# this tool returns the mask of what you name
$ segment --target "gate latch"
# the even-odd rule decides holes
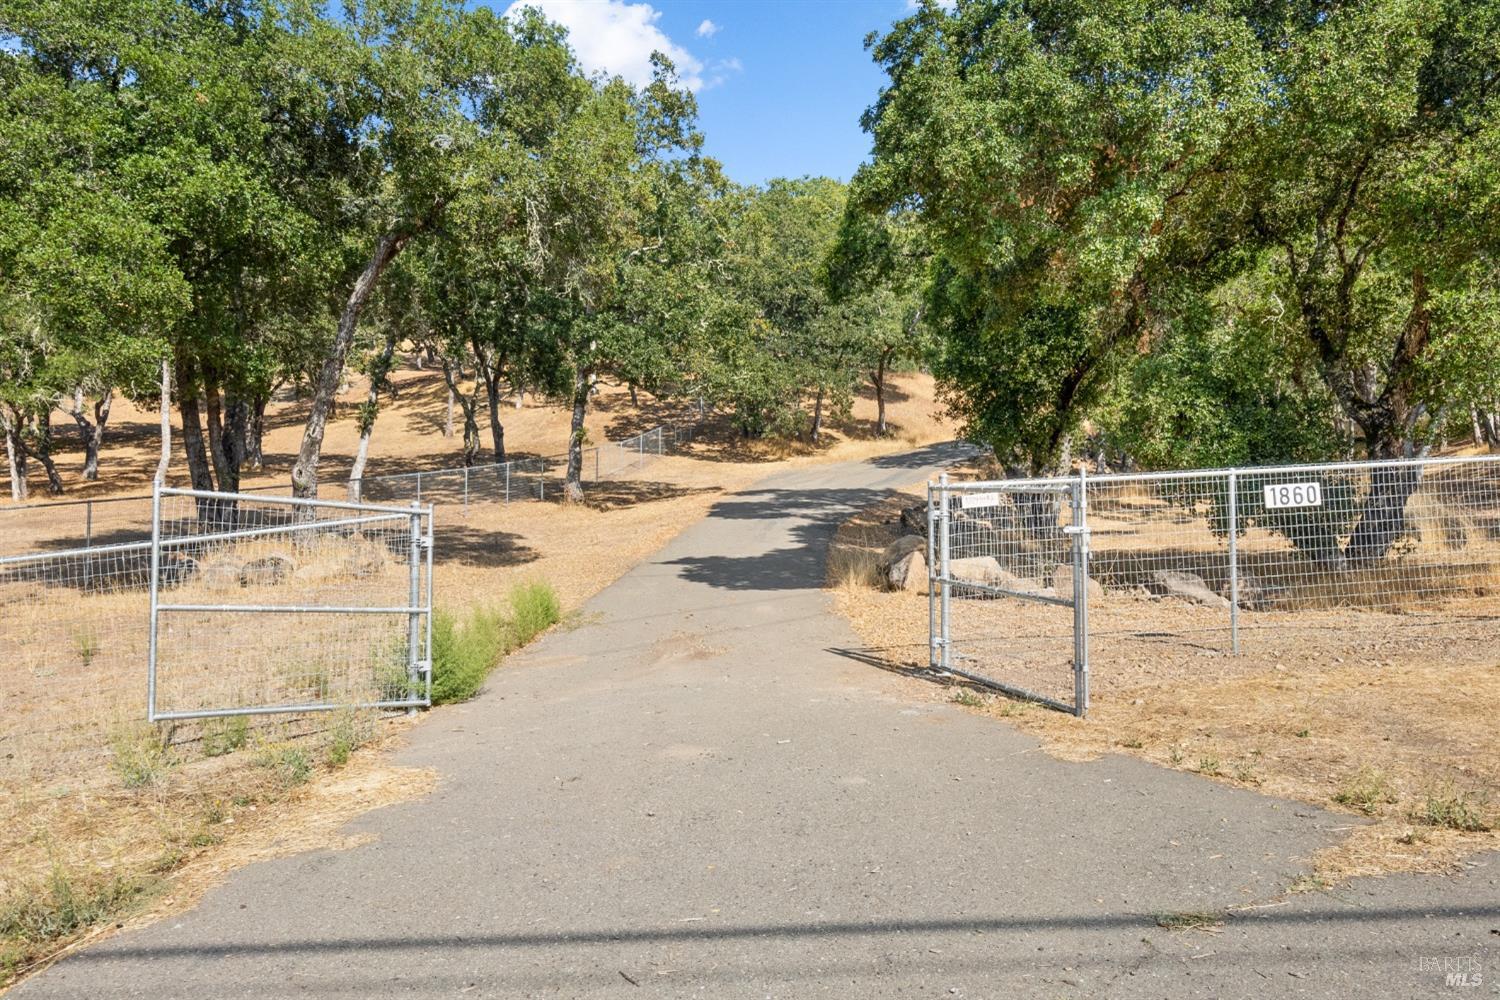
[[[1062,527],[1063,533],[1071,535],[1090,536],[1090,527],[1086,525],[1077,526],[1070,525]]]

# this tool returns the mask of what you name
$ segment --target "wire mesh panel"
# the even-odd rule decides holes
[[[108,738],[124,721],[145,717],[145,670],[148,636],[147,596],[152,549],[148,541],[0,557],[0,776],[23,776],[38,770],[65,770],[75,756],[100,754],[107,748]]]
[[[1087,709],[1087,645],[1080,624],[1086,612],[1086,589],[1076,582],[1087,580],[1087,548],[1078,491],[1067,483],[1002,483],[950,484],[945,481],[929,489],[929,521],[934,539],[930,559],[933,630],[931,654],[933,667],[1082,715]]]
[[[148,540],[150,536],[151,499],[149,495],[66,501],[55,501],[0,508],[0,556],[29,554],[43,549],[54,550],[95,547]]]
[[[393,708],[429,704],[432,507],[403,508],[253,495],[163,489],[159,491],[152,565],[149,701],[152,720],[357,707]]]
[[[1047,572],[1064,565],[1060,549],[1042,541],[1056,530],[1069,537],[1076,567],[1080,554],[1089,566],[1084,585],[1074,589],[1085,660],[1091,659],[1094,689],[1120,692],[1158,675],[1189,673],[1207,682],[1230,669],[1254,669],[1258,665],[1341,663],[1350,656],[1382,661],[1399,654],[1430,655],[1442,648],[1484,649],[1494,642],[1500,609],[1500,458],[1483,457],[1131,474],[948,485],[932,489],[938,542],[947,537],[954,558],[992,557],[1007,591],[1047,591]],[[943,627],[950,629],[952,663],[1018,687],[1055,675],[1056,653],[1039,640],[1059,633],[1037,628],[1037,612],[1012,610],[1014,594],[993,595],[940,568],[934,575],[934,593],[946,586],[954,608],[933,613],[934,663],[945,649]],[[1073,523],[1064,512],[1034,500],[1049,490],[1074,489]],[[973,598],[1005,597],[995,611],[975,616]],[[994,513],[975,514],[976,496],[994,499]],[[947,524],[941,520],[943,496],[950,498]],[[985,665],[1008,659],[1016,662],[1002,669]]]
[[[472,503],[510,502],[545,498],[545,462],[538,457],[495,464],[485,464],[383,476],[368,476],[349,482],[348,497],[351,501],[382,504],[437,503],[466,507]]]

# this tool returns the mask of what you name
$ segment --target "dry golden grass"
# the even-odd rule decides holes
[[[341,768],[329,766],[330,716],[276,720],[243,733],[244,748],[207,758],[203,741],[224,733],[205,723],[177,726],[167,749],[132,724],[144,704],[145,603],[139,588],[103,593],[24,586],[12,594],[0,584],[0,601],[15,601],[0,619],[0,647],[29,659],[0,674],[6,737],[28,728],[48,735],[24,759],[0,763],[0,899],[42,898],[55,871],[81,890],[123,884],[142,921],[189,905],[228,869],[275,853],[351,843],[337,835],[339,826],[362,810],[426,792],[434,777],[390,767],[379,751],[398,739],[408,722],[398,717],[375,725],[374,741]],[[820,446],[741,440],[722,420],[713,420],[689,447],[615,480],[590,485],[586,503],[439,504],[436,515],[434,602],[456,612],[491,601],[514,583],[538,578],[553,584],[567,609],[576,608],[705,513],[720,496],[782,469],[900,451],[953,437],[952,427],[935,417],[931,379],[911,374],[897,378],[890,437],[872,440],[874,402],[858,399],[849,420],[832,422]],[[440,375],[409,370],[397,376],[401,397],[383,412],[374,439],[370,475],[457,464],[458,440],[441,438],[443,393]],[[118,402],[99,483],[69,490],[75,497],[147,490],[155,459],[155,419]],[[505,411],[507,440],[516,455],[554,454],[567,440],[567,411],[529,402],[525,409]],[[619,438],[690,413],[646,400],[634,409],[623,391],[606,390],[588,423],[592,439]],[[251,622],[215,623],[210,645],[260,656],[258,669],[273,669],[277,659],[295,659],[304,633],[257,637]],[[285,481],[300,432],[301,406],[275,407],[266,441],[267,472],[245,485]],[[5,983],[5,948],[21,971],[116,925],[111,921],[30,943],[0,936],[0,984]],[[23,551],[77,537],[81,524],[69,515],[43,509],[10,516]],[[355,385],[329,430],[325,482],[343,476],[356,443],[352,411],[363,390]],[[96,541],[114,531],[138,536],[149,529],[149,512],[125,506],[96,508]],[[189,580],[183,593],[214,602],[212,575]],[[204,655],[204,683],[223,683],[223,656]],[[297,753],[314,764],[304,784],[286,784]],[[277,587],[328,585],[309,568]],[[371,586],[403,568],[382,565],[360,579]],[[77,634],[94,631],[99,645],[86,655]],[[236,601],[256,597],[232,572]],[[236,565],[267,553],[256,550],[230,560]],[[286,552],[301,565],[327,563]]]
[[[1046,751],[1073,761],[1122,752],[1206,777],[1352,814],[1344,839],[1314,859],[1321,882],[1398,871],[1448,871],[1470,853],[1500,848],[1500,744],[1493,721],[1500,716],[1500,661],[1493,649],[1493,601],[1484,615],[1461,601],[1457,615],[1433,622],[1409,615],[1314,608],[1300,612],[1243,613],[1243,656],[1227,655],[1223,612],[1167,600],[1117,599],[1113,594],[1091,612],[1093,700],[1087,721],[966,686],[959,698],[923,679],[904,682],[919,696],[954,700],[1039,736]],[[1008,681],[1038,690],[1053,681],[1063,695],[1071,694],[1069,611],[1012,601],[955,603],[959,642],[986,629],[995,644],[1043,651],[1038,662],[995,660],[988,663]],[[835,601],[870,652],[903,674],[920,674],[928,656],[926,596],[847,585],[835,587]],[[892,498],[854,516],[839,529],[833,549],[845,565],[882,548],[896,533],[894,518],[913,496]],[[1053,628],[1051,646],[1024,645]]]

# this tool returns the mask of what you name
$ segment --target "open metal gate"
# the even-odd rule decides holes
[[[150,554],[150,628],[148,640],[148,714],[151,721],[358,708],[412,708],[431,704],[432,506],[399,507],[157,487],[154,494]]]
[[[1086,479],[951,483],[946,475],[928,486],[929,658],[931,668],[1081,716],[1086,714],[1089,701],[1088,599],[1090,590]]]

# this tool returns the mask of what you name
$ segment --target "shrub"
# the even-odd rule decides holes
[[[496,612],[481,609],[472,613],[468,622],[461,627],[452,614],[444,611],[434,612],[432,627],[432,700],[434,704],[446,704],[467,700],[476,694],[489,670],[497,663],[506,650],[508,636],[504,621]]]
[[[547,628],[559,621],[561,617],[560,600],[551,585],[541,581],[535,581],[513,587],[508,596],[512,611],[511,635],[512,649],[526,645]]]
[[[489,671],[494,668],[505,654],[528,643],[562,616],[560,603],[554,589],[543,581],[514,586],[508,597],[511,613],[509,620],[498,610],[484,607],[474,609],[462,625],[449,611],[434,612],[432,627],[432,700],[435,705],[468,700],[477,693]]]

